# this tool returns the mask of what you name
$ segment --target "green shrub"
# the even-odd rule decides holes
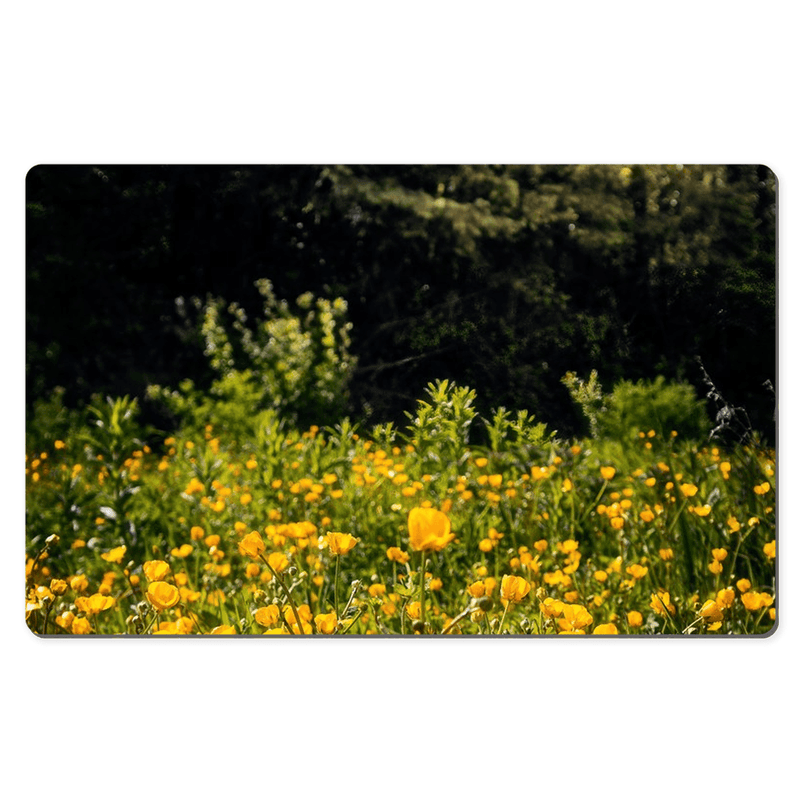
[[[178,390],[153,385],[148,388],[148,397],[161,402],[183,423],[196,427],[211,424],[239,437],[252,434],[258,427],[264,411],[276,412],[290,426],[337,420],[345,411],[355,359],[349,352],[351,323],[346,321],[347,303],[340,298],[330,301],[306,293],[297,298],[295,311],[285,300],[277,300],[269,280],[260,280],[255,283],[263,300],[263,318],[251,325],[243,308],[234,302],[227,306],[227,325],[225,318],[225,302],[220,298],[209,297],[203,305],[195,298],[195,306],[202,311],[201,332],[205,347],[204,352],[216,377],[207,393],[197,390],[191,380],[182,382]]]

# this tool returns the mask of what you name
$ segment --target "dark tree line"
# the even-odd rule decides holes
[[[142,395],[148,383],[174,384],[189,376],[200,384],[210,379],[195,328],[190,296],[218,295],[257,314],[259,299],[253,281],[269,277],[278,297],[292,300],[304,292],[347,299],[358,366],[351,386],[351,416],[400,421],[428,382],[445,377],[477,389],[481,407],[526,408],[565,435],[580,425],[560,379],[568,369],[582,375],[596,367],[607,390],[618,380],[664,376],[690,382],[704,392],[698,356],[726,399],[746,408],[755,426],[771,437],[774,399],[762,385],[776,378],[776,180],[764,166],[290,166],[39,166],[27,178],[26,378],[28,403],[62,385],[69,403],[78,404],[95,392]]]

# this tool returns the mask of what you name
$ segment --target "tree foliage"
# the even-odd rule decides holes
[[[704,390],[697,357],[731,403],[748,408],[754,425],[769,433],[773,426],[773,399],[762,386],[775,378],[775,176],[763,166],[542,165],[346,166],[289,165],[264,167],[36,167],[28,175],[27,372],[29,401],[63,385],[69,402],[85,400],[94,392],[142,395],[148,383],[172,385],[188,377],[203,391],[219,378],[203,355],[206,344],[198,309],[175,298],[221,296],[248,319],[260,315],[263,302],[255,281],[268,280],[276,297],[292,299],[312,295],[331,304],[341,297],[352,325],[350,350],[357,362],[347,394],[335,391],[352,415],[376,422],[402,421],[402,414],[427,385],[439,379],[476,387],[485,406],[530,410],[564,434],[583,425],[560,379],[569,371],[586,376],[595,368],[606,382],[653,380],[658,375]],[[290,324],[274,309],[273,325]]]

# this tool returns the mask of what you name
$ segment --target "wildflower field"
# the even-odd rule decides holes
[[[775,453],[753,443],[728,448],[682,438],[679,431],[640,430],[624,441],[596,437],[562,442],[520,411],[514,417],[503,409],[484,420],[473,411],[474,391],[440,382],[429,387],[404,431],[381,425],[365,435],[346,420],[330,429],[287,430],[273,413],[264,416],[252,440],[233,441],[211,426],[145,441],[134,400],[109,398],[93,407],[85,426],[59,439],[38,442],[26,455],[27,499],[26,620],[36,634],[437,635],[538,635],[767,634],[776,623]],[[481,433],[486,445],[469,445]]]

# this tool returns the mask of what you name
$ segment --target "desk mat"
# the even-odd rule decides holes
[[[587,635],[595,637],[769,636],[777,624],[776,442],[776,182],[771,170],[760,165],[320,166],[44,166],[27,176],[26,624],[36,636],[107,637],[214,635],[303,638]]]

